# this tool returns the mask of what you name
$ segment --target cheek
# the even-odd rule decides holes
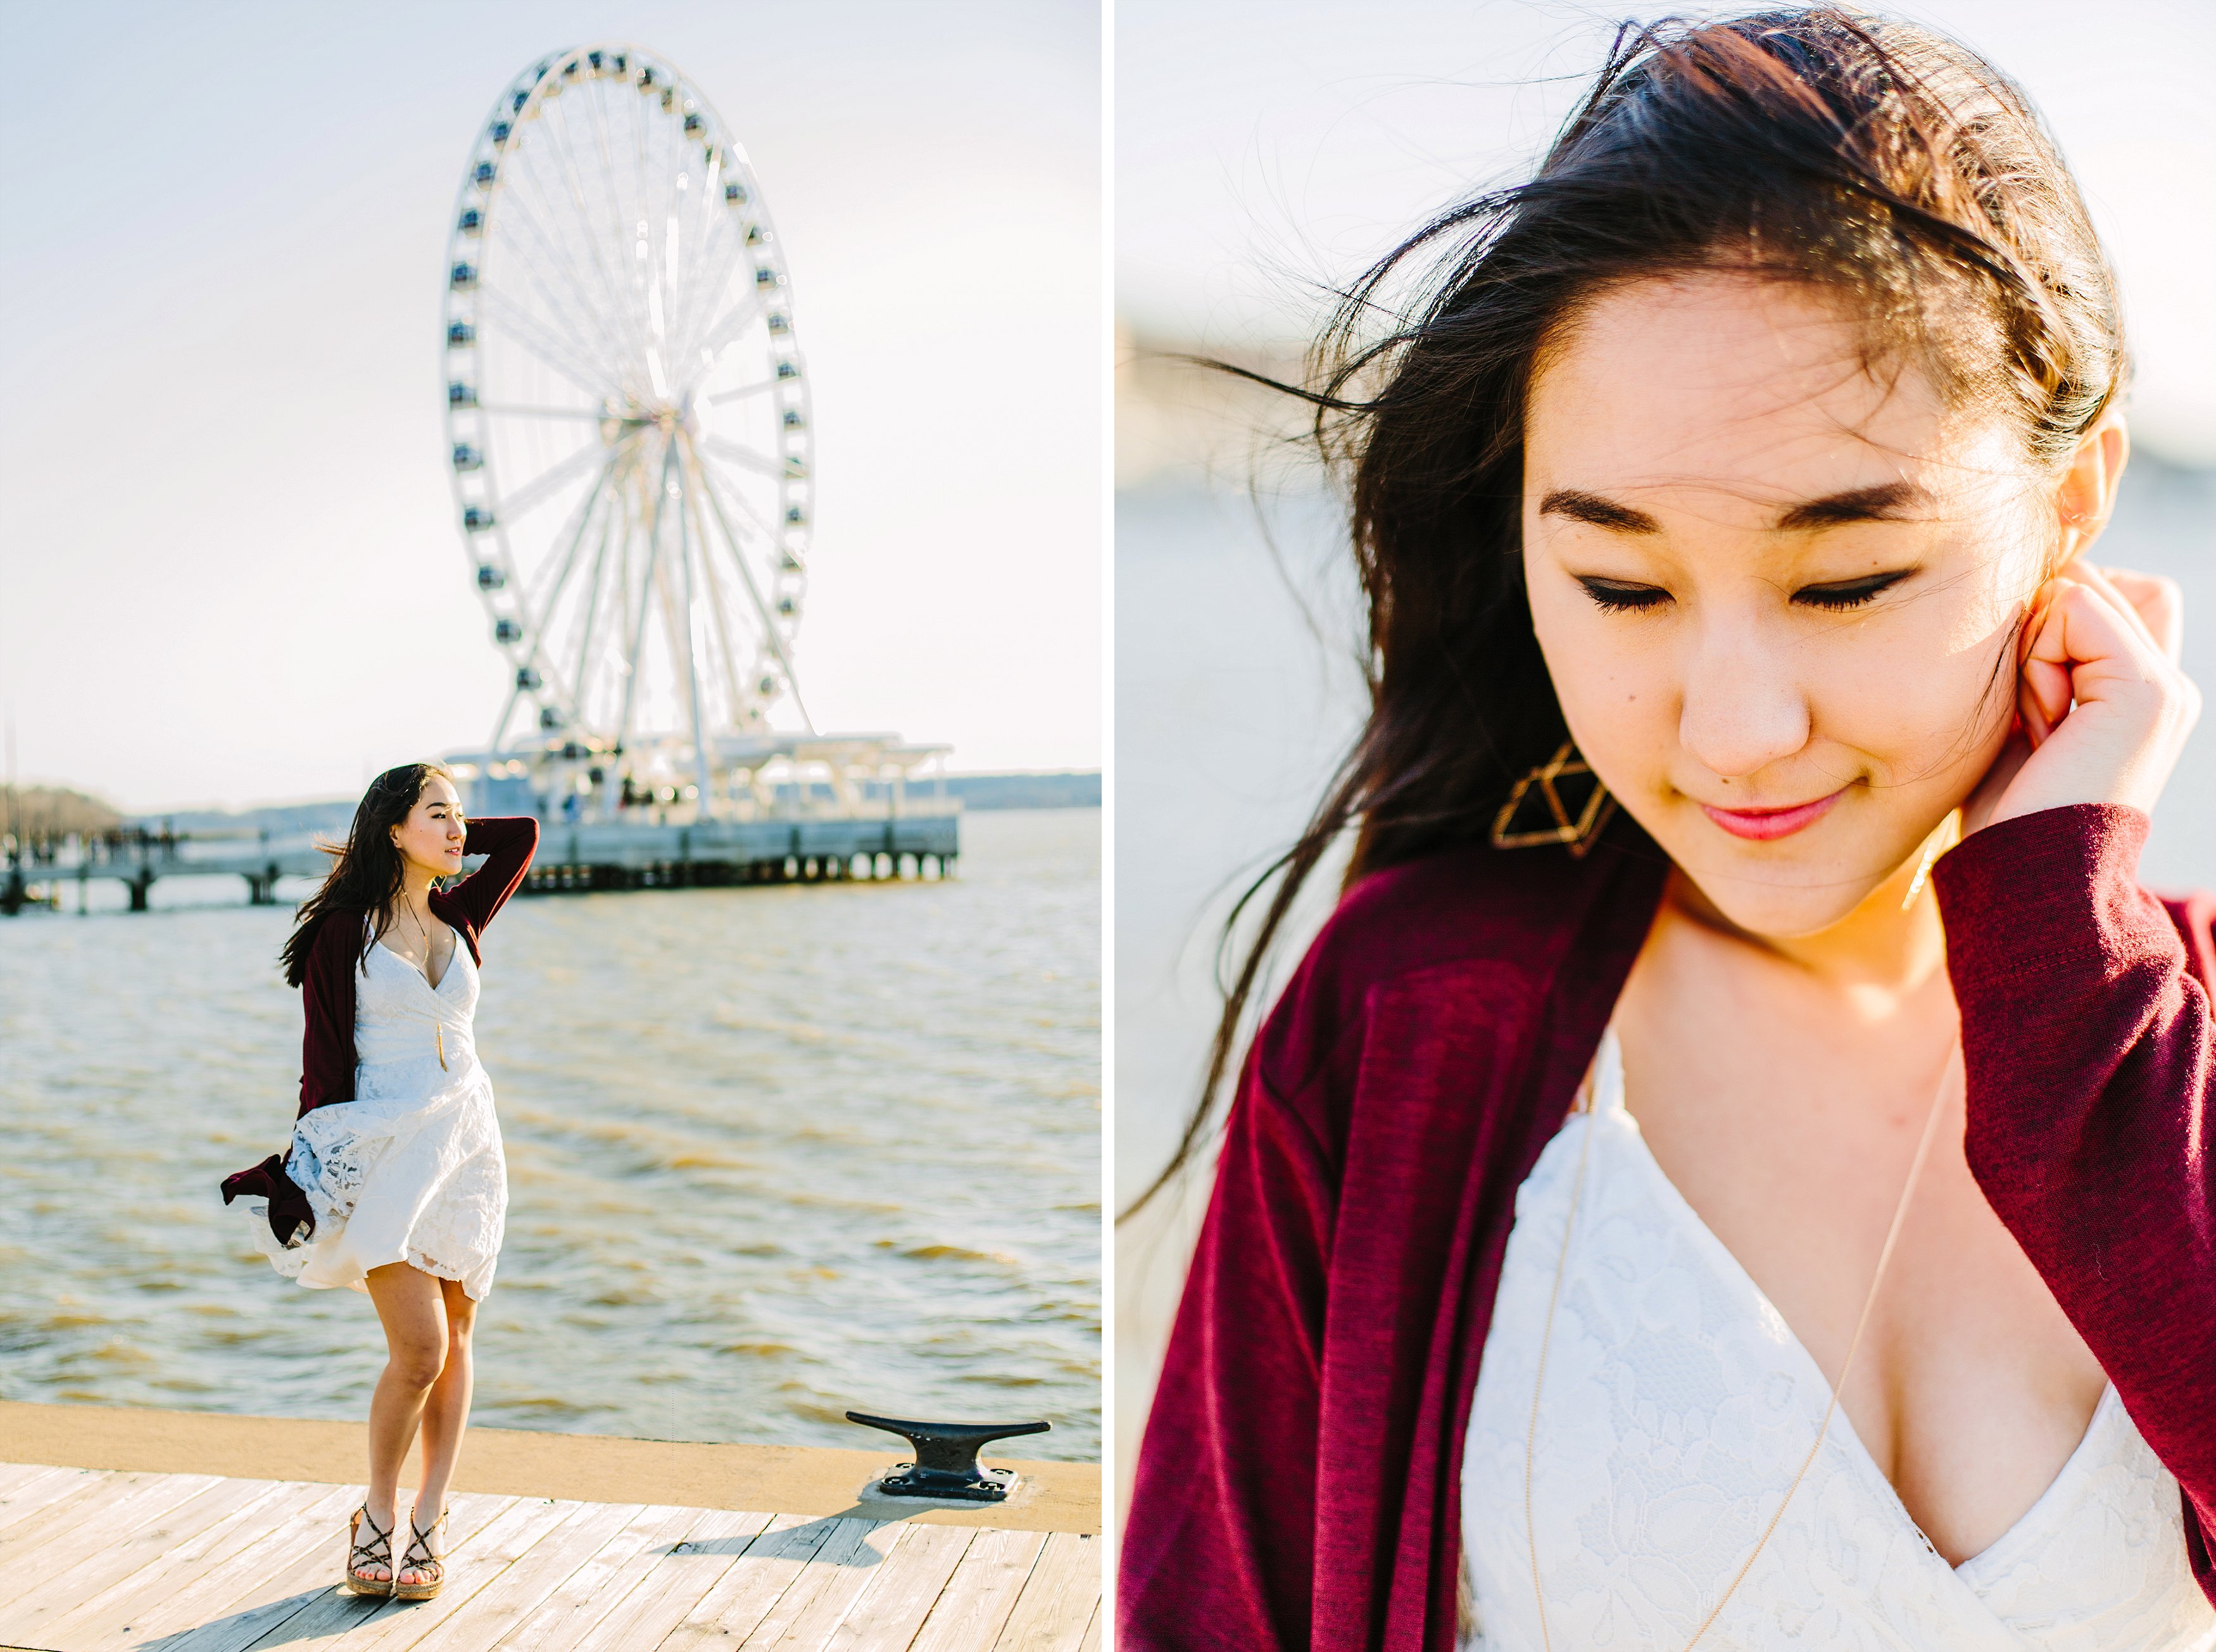
[[[1560,708],[1580,754],[1618,795],[1628,795],[1635,780],[1665,772],[1674,745],[1677,694],[1674,668],[1660,628],[1632,616],[1608,613],[1574,589],[1567,597],[1560,593],[1532,593],[1533,624]]]
[[[2013,628],[2009,616],[1982,599],[1950,601],[1943,591],[1811,643],[1807,678],[1816,733],[1828,743],[1853,749],[1871,762],[1880,784],[1905,788],[1942,781],[1957,767],[1990,756],[2012,706],[2010,649]]]

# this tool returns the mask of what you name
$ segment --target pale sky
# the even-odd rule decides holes
[[[1116,11],[1116,274],[1118,308],[1143,325],[1217,342],[1306,337],[1315,313],[1313,281],[1346,279],[1450,200],[1518,177],[1591,77],[1619,16],[1715,11],[1701,3],[1607,5],[1534,0],[1120,0]],[[1931,23],[1973,45],[2021,83],[2047,118],[2076,173],[2118,270],[2139,368],[2132,407],[2139,435],[2179,456],[2216,463],[2216,112],[2207,76],[2216,54],[2216,6],[2201,0],[1923,0],[1875,9]]]
[[[14,713],[22,779],[80,786],[132,810],[352,795],[379,768],[485,741],[507,683],[454,523],[441,419],[440,301],[448,223],[471,144],[509,78],[546,52],[586,40],[630,40],[666,55],[699,87],[748,149],[784,241],[814,397],[817,522],[797,669],[819,729],[885,730],[953,744],[955,768],[1096,767],[1101,754],[1101,135],[1099,10],[1084,0],[827,0],[819,5],[405,0],[0,3],[15,71],[0,111],[0,698]]]

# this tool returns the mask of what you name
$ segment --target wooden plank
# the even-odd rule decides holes
[[[0,1532],[98,1480],[108,1477],[106,1471],[40,1466],[37,1474],[0,1496]]]
[[[435,1598],[423,1602],[400,1602],[366,1620],[354,1623],[332,1643],[344,1652],[404,1652],[464,1609],[473,1596],[493,1583],[544,1538],[584,1506],[575,1502],[518,1498],[466,1542],[456,1542],[446,1556],[451,1563],[446,1583]],[[298,1644],[297,1618],[271,1631],[274,1643],[289,1647]]]
[[[994,1648],[994,1652],[1077,1652],[1102,1593],[1101,1545],[1098,1538],[1059,1532],[1051,1534]]]
[[[295,1482],[265,1482],[268,1491],[205,1530],[47,1624],[40,1636],[57,1652],[100,1652],[100,1649],[127,1643],[126,1637],[144,1634],[147,1623],[170,1599],[237,1553],[280,1526],[298,1524],[313,1506],[330,1495],[329,1487]]]
[[[89,1471],[60,1487],[61,1495],[39,1502],[21,1511],[15,1519],[0,1527],[0,1556],[4,1556],[15,1545],[41,1540],[36,1535],[42,1526],[52,1527],[55,1522],[73,1523],[81,1511],[120,1496],[132,1486],[152,1483],[156,1476],[143,1475],[133,1476],[114,1471]]]
[[[1048,1537],[1043,1532],[1002,1531],[978,1532],[914,1642],[912,1652],[970,1652],[994,1647],[1036,1565]]]
[[[569,1518],[417,1643],[413,1652],[481,1652],[499,1643],[541,1600],[647,1508],[647,1505],[578,1503]]]
[[[651,1569],[663,1547],[678,1540],[699,1511],[666,1505],[648,1505],[615,1536],[553,1589],[497,1643],[503,1652],[570,1652]]]
[[[52,1563],[39,1569],[39,1580],[16,1594],[4,1610],[8,1632],[20,1639],[50,1642],[52,1621],[103,1594],[231,1514],[278,1490],[274,1482],[219,1479],[199,1494],[127,1531],[116,1529],[102,1542],[93,1544],[71,1564],[65,1555],[53,1555]],[[104,1532],[107,1521],[94,1522],[88,1537]],[[53,1548],[77,1549],[78,1544],[52,1545],[45,1553],[52,1554]]]
[[[225,1643],[218,1625],[300,1588],[335,1584],[343,1564],[346,1518],[364,1495],[362,1487],[317,1486],[308,1504],[289,1512],[225,1557],[212,1558],[205,1572],[140,1607],[131,1621],[135,1646],[157,1641],[164,1652],[173,1652],[176,1643],[163,1637],[196,1633],[206,1645]]]
[[[836,1528],[743,1644],[748,1652],[822,1652],[849,1609],[911,1526],[846,1517],[834,1521]]]
[[[120,1476],[84,1500],[68,1500],[0,1537],[0,1575],[20,1577],[70,1566],[95,1550],[104,1548],[221,1482],[215,1476]],[[0,1636],[8,1633],[12,1612],[0,1606]]]
[[[657,1645],[714,1585],[774,1517],[769,1513],[709,1510],[699,1511],[680,1540],[667,1547],[653,1569],[576,1646],[576,1652],[630,1652]]]
[[[1093,1614],[1080,1647],[1080,1652],[1099,1652],[1102,1627],[1103,1606],[1096,1605]]]
[[[662,1642],[657,1652],[728,1652],[743,1643],[832,1535],[840,1523],[834,1519],[781,1513],[748,1546]]]
[[[53,1465],[27,1464],[0,1463],[0,1498],[3,1498],[12,1489],[28,1481],[53,1472]]]
[[[829,1652],[906,1652],[943,1593],[977,1532],[956,1527],[917,1526],[908,1529],[890,1556],[875,1569],[859,1597],[826,1643]]]
[[[346,1518],[360,1502],[364,1489],[356,1485],[336,1500],[335,1516],[299,1534],[301,1540],[274,1571],[250,1581],[216,1618],[205,1618],[197,1627],[186,1628],[162,1643],[161,1652],[243,1652],[274,1630],[332,1602],[345,1606],[356,1619],[391,1604],[380,1598],[354,1597],[340,1592],[346,1550]],[[515,1499],[480,1495],[458,1495],[451,1500],[450,1534],[457,1544],[466,1540]],[[322,1613],[299,1624],[304,1640],[311,1627],[327,1621]],[[291,1637],[278,1636],[269,1644],[290,1645]]]

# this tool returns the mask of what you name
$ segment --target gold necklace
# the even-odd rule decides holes
[[[1815,1439],[1753,1548],[1714,1606],[1687,1642],[1683,1652],[1690,1652],[1713,1624],[1780,1523],[1785,1509],[1819,1452],[1862,1339],[1953,1080],[1960,1064],[1959,1039],[1950,1050],[1947,1065],[1930,1110],[1885,1239],[1871,1282]],[[1524,1470],[1524,1509],[1529,1555],[1543,1649],[1552,1652],[1536,1550],[1532,1494],[1536,1433],[1552,1330],[1595,1125],[1597,1076],[1590,1076],[1573,1110],[1587,1115],[1543,1328],[1527,1437]]]
[[[427,928],[415,916],[403,895],[401,900],[402,909],[418,928],[425,943],[425,968],[422,972],[426,983],[429,984],[428,968],[432,951]],[[442,1070],[451,1070],[443,1052],[443,1022],[434,1014],[434,1045]]]

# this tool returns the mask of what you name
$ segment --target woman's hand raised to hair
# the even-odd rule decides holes
[[[2017,711],[2021,724],[1964,808],[1965,833],[2039,811],[2083,804],[2115,804],[2151,813],[2201,712],[2201,693],[2179,667],[2183,613],[2179,588],[2170,580],[2073,561],[2040,589],[2018,640]]]

